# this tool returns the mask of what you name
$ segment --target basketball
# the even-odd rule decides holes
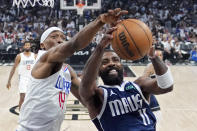
[[[135,19],[128,19],[121,21],[117,26],[117,30],[113,32],[113,36],[112,47],[117,54],[118,54],[120,58],[127,60],[136,60],[144,57],[149,51],[152,45],[152,34],[148,26],[143,22],[139,20]]]

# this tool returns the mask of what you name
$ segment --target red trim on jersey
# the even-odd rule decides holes
[[[64,73],[67,69],[68,65],[66,65],[63,70],[64,70]]]

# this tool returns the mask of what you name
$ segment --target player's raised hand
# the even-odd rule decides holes
[[[155,51],[155,47],[153,45],[150,49],[149,53],[148,54],[149,58],[152,59],[156,57]]]
[[[6,86],[8,90],[11,88],[11,83],[9,81]]]
[[[104,35],[99,45],[103,47],[104,48],[106,48],[110,43],[110,42],[113,38],[112,32],[118,28],[116,27],[111,27],[113,28],[109,28]]]
[[[129,12],[125,10],[121,10],[120,8],[117,8],[113,10],[108,10],[108,12],[100,15],[101,19],[101,20],[103,23],[110,24],[114,26],[120,21],[120,17],[123,15],[127,14]]]

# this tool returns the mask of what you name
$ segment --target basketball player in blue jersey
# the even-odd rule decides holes
[[[31,43],[29,41],[25,41],[24,43],[23,50],[25,50],[16,56],[14,65],[11,70],[10,73],[7,84],[7,88],[10,89],[11,87],[11,81],[17,67],[18,67],[19,81],[19,82],[18,86],[20,95],[19,104],[19,111],[24,100],[27,88],[30,75],[31,70],[35,62],[35,54],[30,50],[31,48]]]
[[[105,49],[109,44],[113,37],[111,34],[114,28],[108,31],[108,32],[97,46],[96,48],[87,62],[84,68],[83,75],[80,86],[79,91],[80,96],[82,101],[88,109],[90,117],[95,125],[99,131],[155,131],[156,119],[150,108],[147,100],[150,94],[163,94],[172,91],[173,87],[173,81],[172,76],[168,67],[154,54],[154,50],[155,49],[151,48],[149,55],[155,70],[156,74],[156,78],[152,79],[148,77],[140,77],[133,82],[129,81],[124,81],[123,76],[123,67],[121,63],[118,55],[113,51],[105,51]],[[96,86],[96,78],[99,74],[104,83],[104,86]]]
[[[67,96],[69,95],[70,90],[75,97],[81,100],[78,92],[78,88],[80,81],[77,77],[76,73],[67,65],[63,65],[63,63],[67,57],[71,56],[74,52],[86,47],[91,41],[94,36],[104,24],[116,24],[119,20],[120,16],[127,13],[127,11],[123,11],[118,8],[114,10],[110,10],[106,13],[101,15],[95,20],[89,24],[85,27],[71,39],[69,41],[65,41],[65,36],[63,32],[60,28],[56,27],[51,27],[44,32],[41,37],[40,42],[43,47],[46,51],[39,51],[37,56],[36,61],[31,73],[31,77],[25,100],[21,108],[19,119],[19,125],[17,131],[60,131],[61,124],[64,119],[64,114],[66,107]]]

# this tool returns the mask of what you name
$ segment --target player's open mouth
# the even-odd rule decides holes
[[[109,75],[117,75],[119,73],[114,69],[113,69],[109,71]]]

